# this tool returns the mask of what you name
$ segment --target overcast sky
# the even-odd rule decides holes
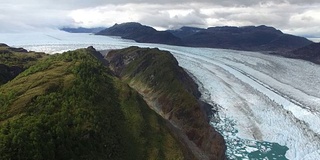
[[[320,37],[320,0],[273,0],[269,1],[263,0],[170,0],[73,0],[0,0],[0,32],[15,32],[21,30],[37,30],[47,28],[57,28],[65,26],[100,27],[100,26],[109,27],[116,23],[129,22],[133,21],[152,26],[158,29],[175,29],[184,26],[206,27],[213,26],[227,26],[266,25],[275,27],[287,33],[298,35]]]

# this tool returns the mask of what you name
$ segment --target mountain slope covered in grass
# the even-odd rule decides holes
[[[27,50],[20,48],[14,48],[10,47],[5,44],[0,44],[0,85],[5,83],[14,78],[23,71],[37,62],[39,60],[44,59],[49,56],[43,53],[29,52]]]
[[[92,48],[87,48],[51,56],[44,60],[36,63],[10,81],[0,87],[0,159],[125,159],[185,159],[181,144],[168,129],[164,120],[148,107],[139,94],[117,78],[95,57],[96,51]]]

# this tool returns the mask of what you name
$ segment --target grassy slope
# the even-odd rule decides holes
[[[25,49],[18,48],[14,48],[7,46],[3,44],[0,44],[0,60],[1,64],[4,64],[10,66],[17,66],[25,68],[27,68],[37,62],[37,60],[42,58],[47,57],[47,55],[43,53],[35,52],[30,52],[23,50]]]
[[[178,76],[182,74],[182,69],[178,65],[177,61],[173,61],[174,57],[170,54],[167,54],[156,49],[152,50],[147,49],[143,49],[132,47],[125,51],[121,50],[116,54],[125,54],[129,54],[138,50],[141,50],[142,56],[140,56],[133,61],[122,71],[121,76],[130,84],[136,88],[140,89],[144,89],[144,93],[152,92],[156,92],[156,96],[159,101],[164,106],[161,109],[162,114],[175,113],[180,113],[177,118],[184,120],[188,120],[184,118],[180,118],[180,116],[187,117],[193,117],[191,115],[193,110],[198,104],[197,99],[186,88]],[[199,116],[200,121],[207,118]],[[185,121],[181,123],[186,124]],[[190,83],[190,88],[192,85]],[[197,123],[197,120],[194,122]]]
[[[164,125],[164,121],[156,113],[149,109],[141,97],[134,91],[114,77],[110,75],[105,67],[92,56],[92,50],[85,49],[75,51],[53,56],[34,65],[9,82],[0,87],[0,159],[184,159],[179,145]]]
[[[178,63],[170,53],[156,49],[152,49],[133,47],[109,52],[107,58],[110,62],[110,68],[127,83],[145,97],[145,98],[157,113],[170,120],[173,125],[176,126],[185,133],[189,140],[193,142],[207,154],[209,158],[218,159],[224,157],[224,142],[222,137],[216,132],[212,130],[207,121],[207,117],[204,113],[197,99],[198,94],[197,87],[190,77],[186,73],[182,68],[178,66]]]
[[[0,68],[0,85],[5,83],[12,79],[24,70],[33,65],[38,61],[42,59],[44,59],[48,57],[49,56],[43,53],[31,52],[27,52],[26,50],[17,48],[12,48],[4,44],[0,44],[0,66],[1,64]]]

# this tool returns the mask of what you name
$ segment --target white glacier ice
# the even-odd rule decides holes
[[[286,157],[290,159],[305,159],[309,153],[318,150],[320,142],[319,139],[319,115],[311,110],[305,109],[303,107],[291,102],[291,98],[283,96],[282,92],[278,91],[272,87],[274,86],[273,81],[266,81],[267,84],[263,83],[264,78],[268,79],[268,75],[257,77],[248,70],[243,72],[243,67],[236,68],[239,62],[231,62],[224,59],[227,53],[219,53],[219,50],[212,50],[212,56],[206,56],[198,52],[189,55],[184,52],[175,53],[179,60],[180,64],[195,76],[209,92],[211,96],[211,100],[221,106],[219,113],[221,117],[227,117],[236,120],[236,127],[238,131],[237,136],[242,138],[261,141],[276,142],[289,148]],[[320,104],[315,102],[312,107],[316,108]],[[240,52],[230,54],[242,54]],[[243,56],[244,60],[247,57]],[[274,57],[270,56],[270,59]],[[285,69],[291,69],[289,67]]]
[[[129,46],[154,47],[170,51],[177,59],[180,65],[193,75],[201,90],[203,100],[216,106],[219,114],[210,122],[225,137],[228,147],[228,155],[230,159],[283,159],[310,160],[319,159],[320,153],[320,66],[301,60],[288,59],[276,56],[252,52],[218,49],[183,47],[155,44],[143,44],[121,39],[115,37],[97,36],[86,34],[74,34],[57,31],[45,33],[29,33],[1,34],[0,41],[16,47],[23,47],[30,50],[54,53],[92,46],[99,50],[117,49]]]

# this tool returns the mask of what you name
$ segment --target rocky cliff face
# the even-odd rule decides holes
[[[16,66],[12,66],[12,67],[2,64],[0,64],[0,85],[6,83],[14,78],[23,71],[23,68]]]
[[[197,86],[186,72],[180,67],[175,59],[169,52],[161,51],[157,49],[150,49],[134,47],[130,47],[125,49],[112,51],[108,53],[106,58],[110,64],[110,69],[125,82],[140,93],[151,108],[168,121],[167,125],[182,144],[186,146],[185,153],[188,153],[191,159],[225,159],[225,143],[223,137],[210,126],[208,122],[208,115],[205,106],[198,99],[200,95]]]

